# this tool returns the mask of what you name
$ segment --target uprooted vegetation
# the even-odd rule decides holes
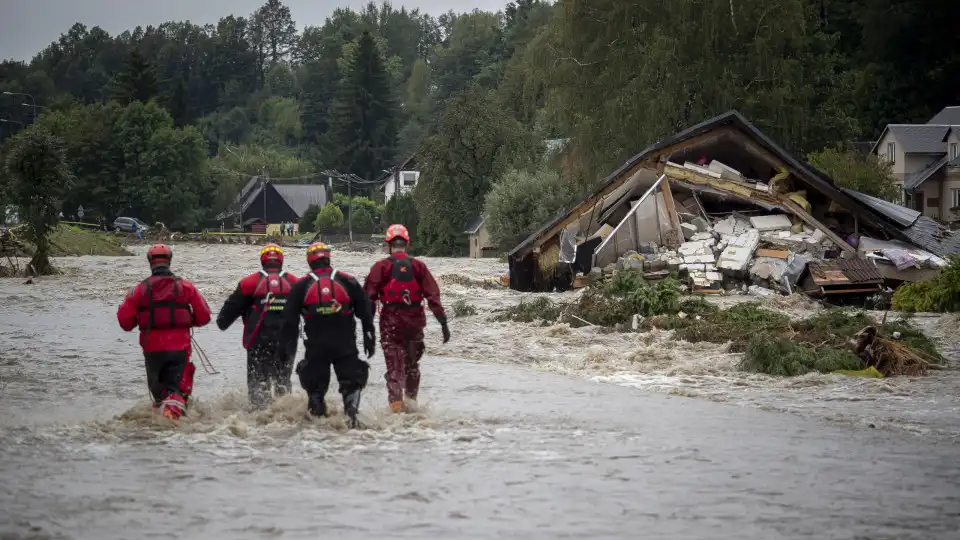
[[[477,314],[477,310],[474,306],[470,304],[464,299],[459,299],[452,306],[455,317],[463,317],[472,316]]]
[[[960,311],[960,257],[952,257],[950,263],[935,280],[914,282],[905,284],[898,288],[893,295],[892,300],[893,309],[906,312],[953,312]]]
[[[592,325],[622,329],[638,321],[637,330],[646,331],[655,328],[673,330],[673,338],[691,342],[706,342],[729,345],[730,351],[744,354],[738,366],[740,370],[779,376],[796,376],[811,372],[859,371],[874,366],[882,375],[919,374],[943,361],[933,342],[906,320],[887,322],[879,325],[866,313],[832,309],[802,320],[792,320],[787,315],[767,309],[752,301],[721,310],[701,297],[681,297],[679,282],[670,278],[653,282],[646,281],[636,272],[624,271],[600,285],[583,292],[575,302],[561,304],[544,297],[538,297],[502,311],[495,316],[495,321],[538,322],[548,324],[559,321],[569,322],[573,326]],[[874,328],[877,336],[876,344],[869,352],[854,347],[852,341],[864,328]]]

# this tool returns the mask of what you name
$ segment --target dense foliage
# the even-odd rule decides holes
[[[67,166],[77,180],[62,199],[66,214],[82,204],[89,214],[112,219],[121,212],[183,228],[197,227],[230,206],[251,175],[262,174],[277,182],[326,182],[321,172],[333,169],[362,178],[348,186],[354,194],[374,196],[374,180],[415,152],[421,175],[415,194],[418,242],[430,253],[448,253],[463,249],[462,227],[482,211],[493,185],[517,180],[506,172],[542,169],[541,140],[569,139],[562,161],[562,191],[579,194],[642,147],[685,127],[735,107],[782,144],[803,155],[875,138],[887,122],[923,122],[946,105],[960,104],[960,36],[948,23],[956,9],[948,0],[782,0],[773,4],[759,0],[637,0],[514,0],[500,12],[443,13],[437,16],[372,2],[358,11],[338,8],[324,21],[297,21],[281,0],[269,0],[249,16],[227,15],[214,25],[173,22],[138,28],[115,35],[77,23],[29,62],[0,62],[0,90],[28,93],[41,108],[23,106],[24,96],[2,96],[0,138],[6,139],[36,119],[66,143]],[[829,150],[812,158],[846,185],[866,188],[876,167],[847,152]],[[347,181],[337,181],[333,188],[347,193]],[[886,197],[886,187],[871,192]]]

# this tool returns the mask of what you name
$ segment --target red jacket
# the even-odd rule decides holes
[[[154,271],[151,277],[132,288],[117,311],[117,317],[119,324],[124,331],[130,331],[139,326],[141,330],[140,343],[145,353],[186,350],[191,350],[190,328],[204,326],[211,321],[211,312],[205,300],[193,284],[186,280],[177,277],[174,286],[170,287],[171,282],[161,279],[175,277],[167,269],[161,268]],[[150,298],[147,293],[149,283],[152,283],[154,300],[163,300],[162,305],[154,305],[154,318],[164,320],[150,328]],[[168,317],[170,321],[176,320],[174,327],[167,323]],[[169,300],[160,298],[166,294]]]
[[[441,303],[439,287],[425,263],[416,258],[411,257],[414,276],[421,290],[422,295],[431,311],[438,320],[446,320],[445,312]],[[374,264],[366,278],[364,288],[370,299],[372,304],[376,304],[380,298],[384,287],[393,279],[393,264],[390,258],[385,258]],[[392,256],[401,258],[409,255],[403,253],[397,253]]]

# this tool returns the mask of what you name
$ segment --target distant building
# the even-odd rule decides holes
[[[264,182],[261,177],[252,177],[250,181],[242,188],[232,209],[217,216],[217,220],[237,219],[244,224],[252,224],[258,220],[270,226],[286,222],[297,223],[311,204],[321,207],[329,201],[329,187],[324,184],[285,184]]]
[[[924,216],[945,221],[954,221],[960,219],[960,192],[960,106],[951,106],[944,109],[924,124],[891,124],[886,127],[870,151],[891,163],[894,176],[902,187],[904,205],[919,212]]]
[[[472,258],[478,258],[493,257],[497,256],[497,245],[493,240],[486,226],[486,217],[481,215],[475,218],[468,224],[463,232],[468,235],[469,241],[469,256]]]
[[[420,174],[415,154],[410,156],[405,160],[397,165],[395,170],[387,171],[377,180],[382,182],[379,189],[384,193],[384,203],[388,202],[392,197],[398,193],[402,195],[410,193],[414,189],[418,182]]]

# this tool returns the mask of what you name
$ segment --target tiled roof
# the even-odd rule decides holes
[[[481,215],[476,217],[468,223],[464,230],[464,234],[476,234],[479,230],[485,220],[485,217]]]
[[[896,138],[905,153],[931,153],[935,154],[946,153],[946,145],[942,142],[950,126],[946,125],[923,125],[891,124],[887,128]]]
[[[918,172],[908,175],[904,180],[904,189],[909,190],[914,190],[941,169],[948,163],[948,157],[944,156],[943,158],[937,160],[937,161]]]
[[[326,186],[322,184],[270,184],[297,215],[302,217],[307,209],[311,205],[316,205],[321,207],[325,205],[327,195]]]
[[[954,125],[960,125],[960,106],[949,106],[945,107],[927,122],[929,124]]]

